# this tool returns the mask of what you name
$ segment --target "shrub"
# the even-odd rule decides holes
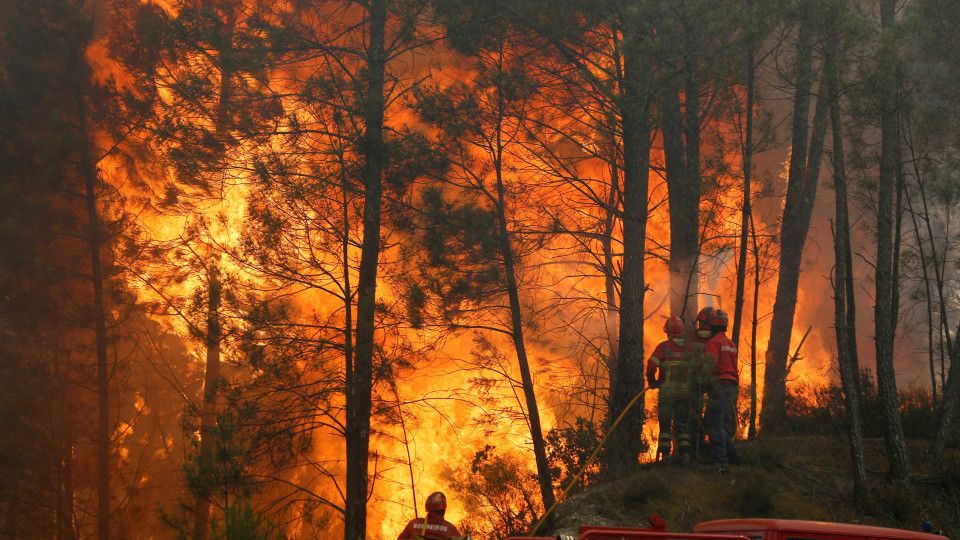
[[[819,435],[832,436],[846,431],[846,406],[841,387],[837,384],[800,383],[789,389],[786,397],[785,408],[792,435]],[[929,438],[935,426],[936,416],[929,389],[912,387],[898,390],[898,398],[906,438],[923,439]],[[874,377],[867,368],[860,371],[861,417],[863,436],[873,438],[884,435],[884,420]]]
[[[599,464],[603,456],[596,456],[588,466],[587,461],[603,439],[603,434],[598,426],[588,419],[577,417],[575,427],[554,428],[549,431],[546,437],[546,444],[547,456],[551,466],[551,474],[554,486],[559,489],[566,489],[575,476],[586,466],[586,469],[575,485],[571,489],[571,493],[581,492],[588,486],[595,483],[599,479],[600,469]]]
[[[738,515],[762,518],[767,517],[775,517],[775,506],[774,502],[777,495],[777,488],[774,482],[762,475],[747,475],[736,484],[733,498],[736,504]]]

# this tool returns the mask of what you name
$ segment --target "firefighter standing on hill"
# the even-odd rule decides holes
[[[665,322],[664,331],[669,338],[657,346],[647,364],[646,376],[649,387],[653,389],[659,388],[658,403],[659,436],[657,450],[657,460],[662,459],[671,454],[672,437],[677,439],[678,451],[675,456],[684,465],[689,464],[691,457],[691,445],[689,428],[690,394],[691,387],[688,348],[685,342],[683,322],[677,316],[672,316]]]
[[[423,518],[415,518],[411,520],[400,534],[397,540],[443,539],[461,538],[460,533],[454,525],[444,519],[446,504],[445,495],[441,492],[434,492],[428,496],[425,505],[427,515]]]
[[[695,327],[690,333],[691,396],[690,405],[690,424],[691,440],[696,456],[701,455],[701,449],[705,449],[704,410],[704,395],[707,391],[707,386],[713,381],[714,361],[705,355],[706,345],[714,335],[710,324],[714,316],[714,309],[708,306],[701,309],[698,314],[695,323]]]
[[[734,412],[731,406],[739,391],[737,363],[738,359],[736,345],[724,334],[728,324],[728,316],[721,310],[716,310],[711,321],[711,330],[715,333],[705,347],[705,353],[714,360],[714,379],[709,389],[705,417],[705,422],[710,439],[712,456],[721,474],[728,472],[728,464],[738,464],[740,460],[739,452],[733,441],[734,433],[730,431],[730,425],[736,426],[733,416]]]

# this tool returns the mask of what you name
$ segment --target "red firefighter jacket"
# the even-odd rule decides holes
[[[728,338],[724,332],[719,332],[712,337],[705,347],[705,354],[709,355],[713,358],[714,364],[714,375],[717,381],[738,382],[738,359],[736,345]]]
[[[461,535],[455,526],[451,523],[447,521],[438,513],[427,513],[425,530],[424,518],[415,518],[411,520],[400,534],[397,540],[432,539],[436,539],[459,538]]]

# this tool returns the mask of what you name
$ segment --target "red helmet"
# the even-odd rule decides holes
[[[681,319],[675,316],[670,316],[666,321],[664,325],[663,330],[666,334],[670,336],[674,336],[683,334],[684,330],[684,325]]]
[[[711,324],[711,322],[714,317],[714,308],[708,306],[701,309],[698,314],[696,319],[698,323],[702,323],[707,325]]]
[[[434,492],[428,496],[425,506],[427,512],[431,512],[444,511],[446,508],[446,500],[445,495],[441,492]]]
[[[728,317],[727,313],[722,310],[716,310],[713,314],[713,316],[710,322],[710,326],[721,326],[726,327],[728,324]]]

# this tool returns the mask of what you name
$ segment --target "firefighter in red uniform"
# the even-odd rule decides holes
[[[444,519],[446,504],[445,495],[441,492],[434,492],[428,496],[425,505],[427,513],[425,517],[412,519],[400,534],[397,540],[443,539],[456,538],[462,537],[454,525]]]
[[[691,387],[688,348],[683,337],[684,329],[683,323],[677,316],[672,316],[665,322],[664,331],[669,338],[657,346],[647,363],[646,378],[650,388],[659,388],[658,403],[659,436],[657,450],[658,460],[671,454],[672,437],[677,439],[678,451],[676,455],[682,464],[689,465],[691,452],[689,427],[690,413],[690,393]]]
[[[733,441],[734,433],[728,431],[730,425],[736,425],[731,418],[734,413],[730,405],[739,393],[738,374],[738,359],[736,345],[724,334],[729,320],[726,313],[721,310],[715,310],[710,327],[716,332],[705,347],[705,354],[713,358],[714,364],[714,379],[708,392],[707,407],[705,415],[705,421],[710,440],[712,455],[720,473],[727,473],[729,463],[737,464],[740,460],[739,452]]]

